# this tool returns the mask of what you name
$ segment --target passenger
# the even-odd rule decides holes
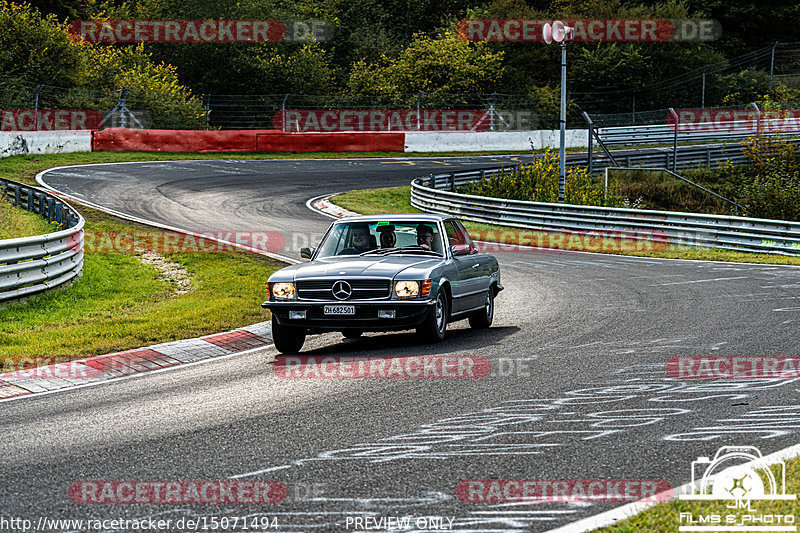
[[[423,224],[419,224],[416,229],[417,233],[417,244],[425,249],[432,250],[435,237],[434,238],[433,230],[427,225]]]
[[[380,231],[380,240],[381,248],[394,248],[396,244],[396,235],[394,231],[389,230],[387,231]]]

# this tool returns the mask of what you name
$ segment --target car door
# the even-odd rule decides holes
[[[492,275],[498,270],[497,260],[491,255],[484,252],[479,252],[477,248],[470,238],[468,233],[459,220],[455,219],[454,222],[459,232],[463,233],[463,238],[469,245],[471,252],[471,257],[475,260],[476,264],[473,268],[473,277],[471,281],[475,283],[475,291],[480,291],[476,299],[475,306],[480,306],[484,305],[483,292],[487,290],[490,284]]]
[[[482,302],[482,298],[475,293],[480,291],[480,277],[478,273],[478,265],[473,255],[468,254],[462,255],[452,255],[457,267],[459,279],[458,291],[453,290],[453,313],[457,313],[477,307],[476,301]],[[468,245],[466,233],[461,231],[453,219],[449,219],[444,222],[449,247],[452,249],[454,245]]]

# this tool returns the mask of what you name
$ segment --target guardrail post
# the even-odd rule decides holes
[[[454,192],[456,191],[455,178],[455,173],[450,173],[451,187],[451,191]]]
[[[706,151],[706,166],[707,168],[711,168],[711,150],[707,148]]]
[[[57,222],[62,225],[63,221],[63,205],[62,203],[57,201],[55,207],[56,222]]]
[[[675,172],[677,167],[677,161],[678,149],[677,145],[678,141],[679,119],[678,115],[673,108],[669,107],[669,111],[675,120],[675,127],[673,145],[673,150],[672,171]]]
[[[14,199],[13,204],[14,206],[18,206],[22,204],[22,194],[21,187],[15,185],[13,186],[14,194]]]
[[[433,189],[436,189],[436,176],[433,174],[431,174],[429,178],[429,187]]]

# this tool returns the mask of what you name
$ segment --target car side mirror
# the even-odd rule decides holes
[[[463,244],[456,244],[451,247],[451,251],[453,256],[457,256],[468,255],[470,254],[470,246],[465,243]]]
[[[311,259],[315,251],[315,248],[304,247],[300,249],[300,254],[301,258],[307,259]]]

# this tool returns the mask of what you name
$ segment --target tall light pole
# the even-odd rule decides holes
[[[543,28],[543,38],[548,45],[554,41],[561,44],[561,74],[560,97],[560,141],[559,164],[559,182],[558,203],[565,203],[565,141],[566,119],[566,40],[571,34],[573,28],[566,26],[562,21],[554,21],[552,25],[546,23]]]

